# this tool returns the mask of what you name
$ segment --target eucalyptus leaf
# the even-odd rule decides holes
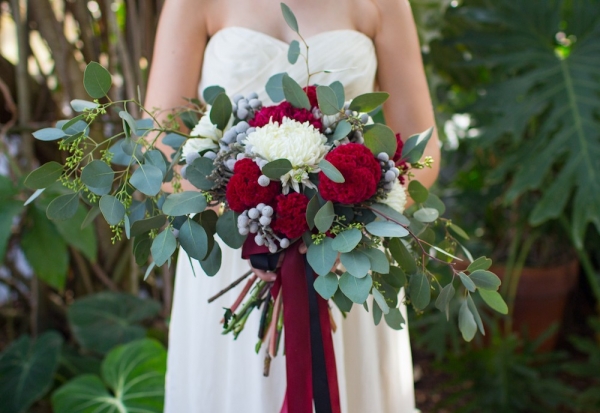
[[[68,194],[59,196],[50,202],[48,205],[46,213],[48,218],[52,220],[59,221],[66,220],[73,217],[77,211],[79,203],[79,194],[77,193]]]
[[[386,125],[375,123],[377,124],[365,125],[363,133],[364,141],[364,145],[371,150],[372,153],[376,156],[380,153],[387,153],[391,159],[394,155],[397,148],[397,141],[394,132]]]
[[[384,296],[375,288],[372,289],[372,294],[377,306],[383,314],[388,314],[390,310],[390,308],[386,301]],[[375,309],[375,306],[372,307]]]
[[[335,91],[329,87],[319,85],[316,89],[318,104],[320,111],[325,115],[335,115],[339,113],[341,109]]]
[[[390,221],[374,221],[366,225],[366,230],[373,235],[383,237],[404,237],[410,234],[409,233],[408,230],[402,226],[397,224]]]
[[[345,101],[345,96],[344,87],[342,83],[338,81],[333,81],[329,86],[334,92],[336,94],[337,102],[337,107],[341,109],[344,105]]]
[[[453,232],[461,237],[466,240],[469,240],[469,237],[467,233],[461,228],[455,224],[454,223],[450,223],[450,225],[448,226],[452,231]]]
[[[246,236],[239,233],[237,222],[239,214],[231,210],[228,210],[220,216],[216,224],[216,232],[223,241],[227,245],[233,249],[239,249],[244,243],[246,239]]]
[[[470,294],[468,295],[467,296],[467,304],[469,309],[473,316],[477,326],[482,335],[485,335],[485,328],[484,330],[483,322],[475,304]]]
[[[214,167],[213,161],[205,157],[198,157],[186,168],[186,177],[189,182],[197,188],[206,191],[211,189],[216,183],[208,178],[212,174]]]
[[[332,139],[333,141],[337,141],[342,139],[346,137],[352,130],[352,126],[347,120],[343,119],[343,120],[339,121],[333,134]]]
[[[480,295],[483,300],[488,306],[501,314],[508,314],[508,308],[505,302],[502,297],[497,291],[493,291],[489,290],[479,289],[478,291]]]
[[[212,106],[214,102],[217,97],[221,94],[225,94],[225,89],[220,86],[214,85],[213,86],[209,86],[204,89],[202,93],[203,98],[206,103]]]
[[[300,45],[298,41],[297,40],[293,40],[290,44],[288,49],[288,53],[287,55],[289,63],[293,65],[297,62],[298,58],[300,55]]]
[[[52,141],[60,139],[65,137],[66,133],[62,129],[56,128],[46,128],[35,131],[32,134],[35,138],[42,141]]]
[[[100,106],[97,103],[79,99],[75,99],[70,102],[71,106],[75,112],[83,112],[87,110],[92,110],[97,108]]]
[[[369,293],[374,282],[369,274],[361,278],[356,277],[346,272],[339,278],[339,287],[346,297],[355,303],[362,304],[365,302],[369,295]]]
[[[307,254],[306,256],[309,264],[314,271],[319,275],[325,275],[329,273],[337,260],[338,253],[332,247],[333,240],[326,237],[323,241],[318,244],[311,244],[308,248]]]
[[[401,159],[409,163],[414,163],[419,161],[423,155],[423,154],[428,142],[432,135],[433,131],[433,126],[420,134],[411,136],[404,144],[402,152]]]
[[[168,226],[161,232],[155,238],[152,243],[151,251],[153,259],[157,266],[163,265],[166,261],[170,259],[175,251],[177,246],[177,243],[172,231]]]
[[[389,262],[385,253],[377,248],[366,248],[361,250],[361,252],[368,256],[370,262],[371,270],[376,272],[380,274],[385,274],[389,273],[390,267]]]
[[[75,214],[72,218],[62,221],[58,221],[54,223],[61,236],[70,246],[79,251],[93,263],[96,262],[98,249],[97,236],[94,227],[90,226],[84,226],[84,223],[87,218],[87,209],[80,203]],[[98,208],[95,209],[99,212]]]
[[[422,208],[418,210],[413,214],[414,218],[421,222],[426,223],[434,222],[439,217],[439,213],[438,210],[431,208]]]
[[[459,277],[462,283],[465,287],[465,288],[471,292],[475,292],[476,288],[476,286],[474,282],[464,273],[463,272],[459,272]]]
[[[345,267],[347,272],[353,276],[359,278],[364,278],[368,273],[370,269],[371,264],[368,256],[358,250],[353,251],[341,254],[340,259],[341,263]]]
[[[411,301],[414,307],[418,310],[424,310],[429,303],[431,298],[431,293],[430,284],[428,278],[423,272],[419,271],[410,276],[409,286],[408,289],[410,296]]]
[[[370,93],[363,94],[354,98],[351,103],[349,109],[353,111],[362,112],[370,112],[374,110],[385,102],[389,98],[389,94],[385,92],[372,92]]]
[[[273,180],[280,181],[281,177],[291,171],[293,167],[290,161],[286,159],[276,159],[264,165],[262,169],[262,173],[266,176]]]
[[[398,264],[405,272],[409,274],[413,274],[417,271],[417,267],[414,258],[399,239],[395,238],[390,240],[389,245],[389,249],[391,254],[394,259]]]
[[[157,195],[161,188],[163,176],[160,169],[155,166],[148,164],[140,164],[139,166],[131,176],[129,181],[134,187],[147,196],[153,196]]]
[[[148,118],[143,118],[145,119],[141,119],[135,120],[134,125],[135,126],[134,133],[138,136],[142,137],[146,135],[149,131],[153,130],[154,126],[154,122],[152,119]]]
[[[288,75],[284,74],[282,78],[282,82],[283,92],[286,100],[293,106],[297,108],[303,108],[309,110],[311,109],[310,101],[309,101],[308,97],[300,85],[293,79]]]
[[[286,4],[282,2],[283,3],[280,3],[283,16],[285,20],[288,25],[294,32],[299,33],[299,30],[297,21],[295,16],[291,9]]]
[[[487,270],[491,267],[492,263],[492,260],[488,258],[484,257],[479,257],[468,266],[467,271],[472,272],[479,270]]]
[[[127,111],[123,110],[119,112],[119,117],[124,120],[127,124],[130,130],[134,133],[137,129],[136,121],[135,120]]]
[[[120,139],[113,144],[109,149],[109,151],[112,155],[111,159],[111,163],[118,165],[124,166],[128,166],[133,163],[137,163],[138,162],[134,159],[124,151],[122,145],[125,139]]]
[[[468,307],[466,299],[462,304],[459,311],[459,329],[462,335],[464,340],[468,342],[472,340],[476,333],[477,329],[477,325],[474,317]]]
[[[220,245],[216,241],[208,255],[204,260],[200,261],[201,266],[206,275],[211,277],[218,273],[221,266],[222,256]]]
[[[150,256],[151,252],[150,252],[153,240],[149,237],[149,233],[144,233],[146,234],[136,236],[134,240],[133,253],[135,261],[138,266],[142,266],[146,264]]]
[[[266,84],[265,89],[270,99],[275,103],[280,102],[286,98],[283,91],[282,80],[283,76],[287,73],[279,73],[270,77]]]
[[[183,248],[189,256],[199,261],[203,260],[206,256],[208,252],[208,240],[206,232],[203,227],[188,217],[180,228],[179,233],[179,240]]]
[[[353,303],[349,298],[345,296],[341,289],[338,289],[335,293],[332,299],[333,299],[334,303],[337,305],[341,312],[346,313],[350,311],[353,305]]]
[[[112,85],[112,78],[109,72],[97,62],[90,62],[86,67],[84,73],[84,87],[90,97],[98,99],[106,96]]]
[[[391,328],[395,330],[400,330],[404,327],[401,325],[405,324],[405,320],[400,311],[399,308],[391,308],[387,315],[383,315],[387,325]]]
[[[445,312],[447,320],[449,321],[450,313],[450,308],[449,306],[451,301],[455,294],[455,290],[451,282],[444,287],[443,287],[438,296],[436,300],[435,305],[440,311]]]
[[[411,224],[410,220],[401,213],[395,210],[387,205],[379,203],[374,203],[376,204],[371,205],[370,209],[376,214],[383,219],[395,221],[397,223],[405,226],[409,226]]]
[[[398,290],[406,285],[407,281],[406,276],[400,267],[390,266],[387,274],[383,274],[383,277],[386,282]]]
[[[470,277],[474,284],[480,289],[495,291],[497,291],[501,284],[501,280],[493,273],[488,271],[482,270],[477,270],[470,273]]]
[[[114,180],[114,172],[111,167],[101,160],[94,160],[83,168],[81,175],[81,181],[93,192],[100,195],[104,195],[108,193],[106,190],[111,188]]]
[[[319,202],[318,195],[315,194],[308,203],[306,211],[306,218],[310,231],[314,228],[315,224],[314,219],[316,215],[320,208],[320,204]]]
[[[186,142],[187,138],[183,136],[176,133],[168,133],[163,137],[162,142],[165,145],[169,146],[174,149],[176,150],[180,148]]]
[[[138,236],[151,230],[161,228],[165,224],[166,220],[166,215],[157,215],[144,219],[138,220],[132,223],[130,232],[132,237]]]
[[[314,289],[323,299],[328,300],[334,295],[337,290],[338,286],[338,276],[331,272],[317,277],[314,282]]]
[[[62,175],[63,167],[60,163],[53,161],[46,163],[33,171],[25,178],[24,184],[27,188],[34,189],[42,189],[47,187],[58,180],[58,178]]]
[[[432,193],[429,193],[429,195],[426,200],[423,204],[424,207],[428,208],[432,208],[437,210],[440,216],[444,214],[446,210],[446,208],[444,204],[439,197]],[[452,227],[453,223],[449,225]],[[465,238],[468,239],[468,236]]]
[[[427,200],[429,195],[429,191],[419,182],[413,179],[408,186],[408,193],[415,203],[423,203]]]
[[[99,203],[99,207],[105,219],[109,225],[118,225],[121,221],[125,215],[125,207],[119,199],[114,196],[110,195],[103,195],[100,199]]]
[[[232,104],[228,96],[224,93],[217,95],[214,101],[209,114],[210,120],[212,124],[216,125],[219,130],[223,131],[228,124],[230,120],[232,112]]]
[[[319,210],[316,214],[314,219],[315,225],[319,231],[319,232],[324,233],[329,230],[333,222],[335,215],[333,203],[331,201],[327,201]]]
[[[202,192],[194,191],[186,191],[168,195],[162,207],[162,210],[164,214],[172,216],[179,216],[192,214],[201,212],[205,210],[207,205],[206,198]]]
[[[162,152],[158,150],[149,150],[145,152],[144,157],[145,163],[157,167],[161,172],[164,178],[167,172],[167,163],[164,156]]]
[[[328,161],[326,159],[322,159],[319,163],[319,167],[324,174],[331,180],[336,183],[344,183],[345,179],[339,170],[333,165]]]
[[[338,233],[332,243],[332,248],[337,251],[342,253],[346,253],[354,250],[363,237],[361,231],[355,228],[352,228]]]
[[[373,319],[375,326],[379,325],[380,322],[383,314],[381,309],[375,300],[373,303],[372,309],[372,313]],[[372,290],[375,291],[375,289]]]

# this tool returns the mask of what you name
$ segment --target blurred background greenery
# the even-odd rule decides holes
[[[487,336],[476,342],[464,343],[454,323],[446,323],[444,314],[434,311],[411,316],[417,402],[423,412],[600,412],[600,405],[600,145],[600,0],[412,0],[437,118],[437,126],[444,141],[443,170],[436,188],[448,207],[446,215],[471,234],[464,248],[494,258],[495,271],[503,276],[502,292],[511,310],[507,318],[483,313]],[[133,258],[133,246],[127,239],[112,245],[110,230],[82,207],[74,218],[59,223],[46,220],[45,207],[62,189],[50,187],[31,204],[23,205],[34,191],[23,186],[24,177],[43,162],[64,160],[56,145],[33,140],[30,132],[72,115],[68,101],[85,96],[82,78],[86,62],[98,61],[110,70],[115,80],[111,98],[117,99],[144,94],[161,0],[0,0],[0,351],[0,412],[75,412],[74,396],[84,394],[94,401],[90,409],[107,407],[135,393],[136,383],[159,394],[153,398],[128,397],[124,412],[142,406],[148,411],[161,412],[168,327],[173,285],[172,268],[159,268],[145,281]],[[108,113],[92,137],[120,126],[117,113]],[[447,245],[447,249],[465,255],[462,245]],[[146,362],[136,362],[135,354],[144,354]]]

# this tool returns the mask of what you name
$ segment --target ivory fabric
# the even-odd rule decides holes
[[[219,321],[223,315],[223,308],[231,305],[244,283],[209,305],[207,299],[225,287],[249,269],[248,263],[240,258],[240,250],[232,250],[219,240],[222,251],[222,265],[219,273],[212,278],[206,276],[196,262],[192,271],[187,255],[181,249],[177,267],[173,309],[170,327],[165,413],[276,413],[280,411],[286,387],[285,360],[281,354],[271,362],[270,377],[262,377],[264,352],[255,353],[260,312],[255,311],[247,322],[245,329],[235,342],[231,335],[222,336]],[[356,304],[346,320],[332,304],[337,330],[333,335],[340,389],[342,413],[411,413],[415,411],[411,353],[407,328],[396,332],[382,322],[375,328],[371,314]],[[240,27],[230,27],[217,32],[206,47],[199,93],[208,86],[221,85],[229,95],[257,92],[265,105],[270,103],[264,85],[272,74],[286,72],[303,86],[307,81],[306,65],[301,57],[295,65],[290,65],[287,59],[288,44],[263,33]],[[337,79],[344,84],[347,99],[373,90],[377,65],[375,50],[371,39],[359,32],[351,30],[337,30],[322,33],[308,38],[311,84],[329,84]],[[406,309],[401,307],[406,319]]]

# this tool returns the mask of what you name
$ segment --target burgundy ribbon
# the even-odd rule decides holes
[[[314,274],[305,261],[304,255],[299,253],[297,245],[293,245],[286,249],[282,264],[278,271],[279,277],[272,290],[273,298],[279,293],[283,294],[283,314],[285,334],[285,342],[287,389],[281,413],[313,413],[313,397],[316,401],[317,413],[324,411],[334,413],[341,413],[335,359],[327,301],[311,290],[315,294],[318,310],[318,320],[312,320],[320,324],[322,351],[314,352],[310,341],[315,339],[314,328],[311,336],[311,313],[309,305],[309,288],[313,288],[312,284],[307,283],[307,271],[311,272],[309,279],[314,279]],[[324,399],[321,394],[317,398],[313,388],[318,382],[313,375],[313,364],[315,357],[321,359],[318,353],[322,353],[328,388],[328,406],[324,409],[319,407],[318,400],[322,404]],[[253,254],[259,254],[267,252],[266,248],[257,246],[252,239],[248,239],[242,249],[242,257],[247,258]],[[318,393],[321,387],[316,387]]]

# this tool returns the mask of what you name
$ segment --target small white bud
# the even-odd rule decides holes
[[[382,152],[377,155],[377,159],[378,159],[383,162],[388,162],[389,160],[389,155],[387,153],[383,152]]]
[[[270,253],[274,253],[277,252],[278,248],[276,244],[274,243],[270,244],[269,245],[269,251]]]
[[[259,218],[260,214],[257,208],[251,208],[248,212],[248,214],[249,218],[254,220]]]
[[[238,228],[238,230],[241,236],[242,235],[248,235],[249,233],[249,228],[247,227],[241,227],[243,228]]]
[[[290,243],[290,241],[286,238],[282,238],[280,241],[280,247],[284,249],[289,247]]]
[[[245,121],[241,121],[235,126],[235,130],[239,133],[244,133],[248,130],[249,126],[249,124]]]
[[[259,203],[256,207],[257,210],[262,213],[262,211],[266,205],[267,204],[261,203]]]
[[[202,156],[197,152],[191,152],[187,154],[186,153],[185,163],[189,165],[193,163],[194,160],[199,158]]]
[[[267,217],[271,217],[272,216],[274,211],[272,207],[267,205],[262,210],[262,215]]]
[[[265,187],[269,186],[270,183],[270,179],[266,176],[265,175],[261,175],[258,179],[258,184],[263,187]]]
[[[264,239],[262,235],[258,234],[257,234],[254,239],[255,243],[259,246],[265,245],[264,244]]]
[[[265,227],[271,224],[271,219],[270,217],[262,216],[259,220],[260,224]]]
[[[250,223],[249,229],[250,233],[254,233],[253,234],[257,233],[259,228],[258,223],[253,221],[253,222]]]

